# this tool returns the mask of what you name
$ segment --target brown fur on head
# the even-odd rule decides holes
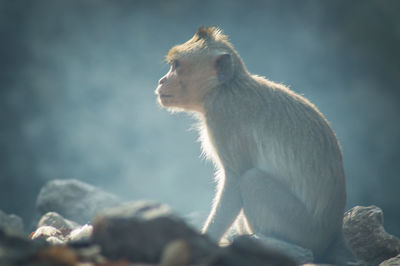
[[[202,54],[209,53],[212,48],[212,50],[216,49],[221,48],[221,50],[227,50],[223,48],[229,47],[232,48],[232,47],[227,40],[227,36],[223,34],[221,30],[215,27],[210,27],[206,28],[204,27],[200,27],[192,38],[185,43],[180,45],[177,45],[170,49],[166,57],[166,61],[171,64],[175,59],[192,54]]]
[[[239,56],[228,41],[227,35],[222,34],[221,30],[215,27],[201,27],[192,38],[185,43],[174,46],[168,53],[165,60],[172,65],[168,73],[160,79],[156,93],[158,96],[159,103],[163,106],[174,110],[179,109],[196,111],[204,113],[204,98],[207,93],[214,88],[228,82],[235,77],[235,73],[246,73],[244,66]]]

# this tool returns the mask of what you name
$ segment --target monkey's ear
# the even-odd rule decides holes
[[[227,81],[231,79],[233,75],[233,67],[231,55],[228,53],[223,53],[225,54],[218,55],[215,61],[215,67],[219,81],[222,83]]]

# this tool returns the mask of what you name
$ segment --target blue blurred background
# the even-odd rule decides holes
[[[0,210],[22,216],[28,225],[33,219],[35,199],[42,185],[52,179],[76,178],[100,187],[119,196],[125,200],[152,199],[167,203],[198,226],[204,221],[209,210],[214,189],[212,164],[201,159],[197,133],[191,127],[193,120],[185,114],[171,115],[157,105],[154,93],[158,79],[169,70],[162,59],[171,46],[188,40],[200,25],[214,25],[222,28],[236,48],[251,72],[285,84],[312,101],[327,116],[343,147],[348,194],[347,209],[355,205],[378,205],[384,210],[386,227],[389,232],[400,235],[400,203],[399,194],[400,162],[399,158],[400,130],[399,120],[400,106],[400,1],[392,0],[380,1],[376,0],[330,1],[307,0],[235,1],[188,0],[184,1],[76,0],[67,1],[55,0],[0,0]]]

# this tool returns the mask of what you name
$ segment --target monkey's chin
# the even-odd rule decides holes
[[[160,105],[161,106],[165,108],[170,108],[174,107],[173,101],[172,100],[173,96],[169,95],[159,95],[158,98],[158,102]]]
[[[184,112],[185,110],[185,109],[181,107],[176,105],[176,104],[172,102],[172,97],[158,97],[158,102],[161,107],[167,109],[167,111],[168,111],[172,113]]]

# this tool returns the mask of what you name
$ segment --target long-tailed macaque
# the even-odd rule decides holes
[[[273,237],[311,249],[316,256],[321,255],[327,248],[341,229],[346,195],[341,150],[336,137],[328,122],[315,106],[306,99],[282,85],[270,81],[263,77],[250,74],[236,51],[219,29],[214,27],[201,27],[193,37],[185,43],[173,47],[165,58],[171,65],[169,72],[160,79],[156,92],[160,105],[172,110],[194,111],[200,121],[199,129],[204,153],[213,160],[216,166],[217,191],[212,210],[202,231],[218,241],[236,219],[243,219],[249,232]]]

